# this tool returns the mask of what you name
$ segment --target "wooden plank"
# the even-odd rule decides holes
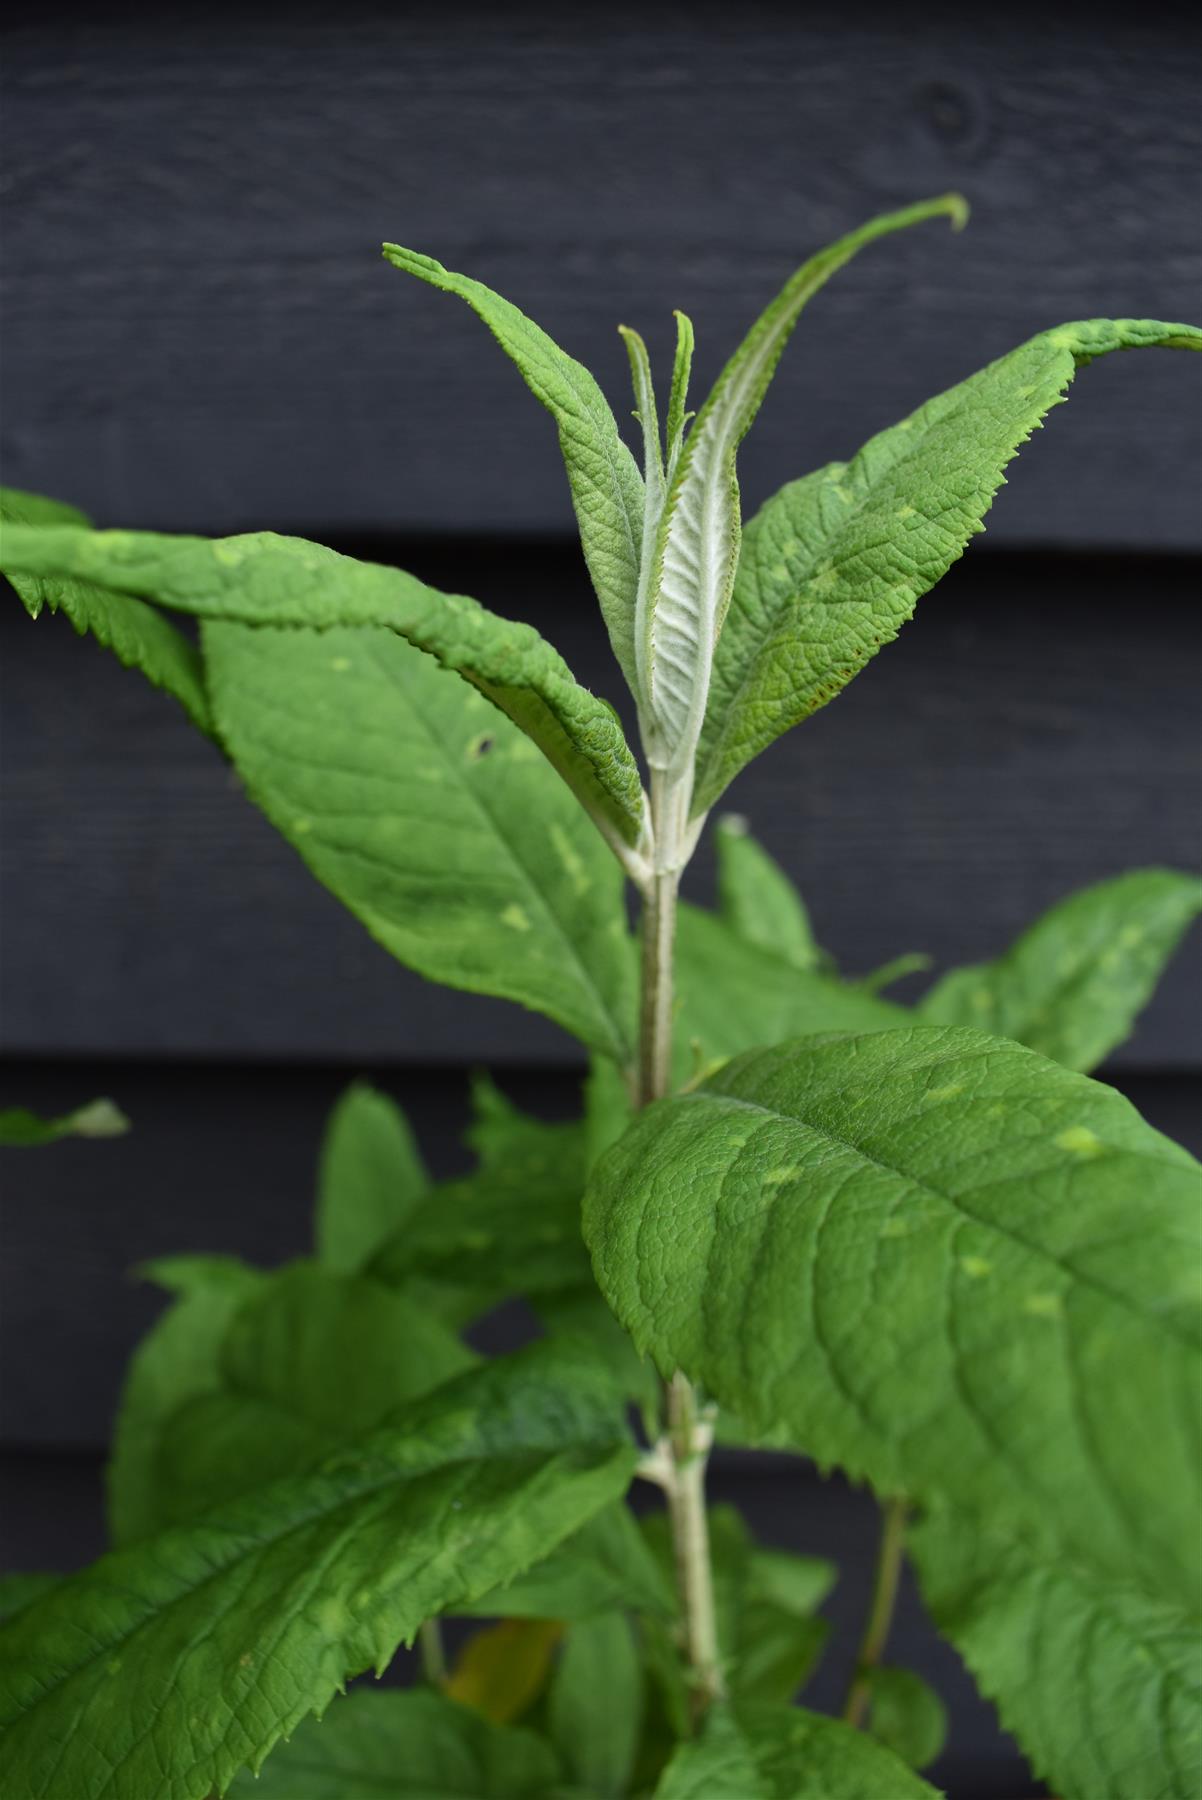
[[[802,256],[874,211],[957,185],[974,201],[976,221],[959,239],[937,226],[870,252],[813,305],[743,460],[748,499],[836,455],[1041,327],[1103,312],[1187,317],[1196,306],[1202,162],[1197,151],[1195,16],[1144,33],[1120,19],[1041,16],[1037,31],[979,9],[966,19],[868,6],[843,26],[778,7],[554,7],[527,1],[504,8],[342,9],[335,30],[324,15],[247,5],[233,34],[221,12],[165,9],[100,19],[93,8],[56,8],[9,37],[4,469],[9,482],[69,496],[110,522],[167,526],[562,532],[571,514],[551,427],[481,326],[457,303],[412,284],[377,260],[378,241],[398,237],[500,287],[599,372],[623,417],[630,410],[617,319],[643,326],[662,362],[678,304],[696,315],[699,379],[712,376],[746,324]],[[1198,548],[1199,362],[1169,356],[1109,360],[1029,451],[990,529],[1006,542]]]
[[[1200,639],[1194,565],[1176,560],[1069,559],[975,552],[920,606],[918,617],[837,702],[782,740],[741,775],[729,796],[807,893],[821,938],[849,971],[865,970],[904,950],[927,950],[942,967],[995,954],[1036,914],[1068,890],[1131,866],[1170,863],[1190,869],[1202,858],[1196,685]],[[550,1024],[504,1003],[428,986],[392,962],[321,888],[240,794],[228,769],[167,702],[56,618],[31,624],[11,599],[0,611],[6,730],[0,948],[3,1042],[9,1054],[152,1054],[297,1060],[543,1063],[579,1054]],[[586,582],[573,553],[445,544],[413,548],[404,559],[439,585],[476,593],[502,612],[530,616],[592,687],[616,695],[616,679]],[[1121,1058],[1122,1066],[1202,1067],[1202,1022],[1196,1002],[1202,933],[1197,933]],[[711,868],[703,848],[691,890],[706,898]]]

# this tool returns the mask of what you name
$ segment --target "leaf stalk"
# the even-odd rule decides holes
[[[856,1728],[863,1728],[870,1699],[872,1673],[881,1662],[891,1626],[896,1603],[904,1550],[907,1519],[907,1502],[902,1498],[892,1498],[883,1504],[881,1534],[870,1607],[843,1713],[846,1722]]]

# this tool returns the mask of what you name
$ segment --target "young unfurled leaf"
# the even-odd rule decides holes
[[[912,1027],[874,1035],[792,1043],[739,1058],[693,1092],[649,1107],[591,1174],[583,1218],[598,1280],[611,1306],[665,1373],[678,1367],[757,1431],[785,1427],[796,1448],[872,1480],[882,1492],[942,1496],[985,1518],[1006,1518],[1092,1567],[1143,1579],[1160,1594],[1197,1593],[1202,1546],[1194,1526],[1202,1496],[1202,1472],[1186,1425],[1201,1405],[1197,1237],[1198,1164],[1142,1121],[1120,1094],[1022,1048],[967,1029]]]
[[[230,1800],[432,1800],[432,1796],[480,1796],[490,1800],[552,1800],[561,1776],[557,1760],[548,1743],[529,1730],[493,1725],[479,1715],[430,1690],[381,1691],[359,1688],[333,1703],[323,1718],[305,1720],[290,1740],[276,1747],[257,1779],[248,1772],[238,1776],[229,1791]]]
[[[615,654],[631,688],[635,690],[634,624],[643,530],[644,487],[633,456],[621,438],[610,407],[593,377],[515,306],[474,279],[448,271],[435,260],[393,244],[384,245],[384,255],[394,266],[466,301],[487,326],[519,370],[533,394],[555,418],[585,556]]]
[[[213,735],[200,657],[196,649],[170,622],[137,598],[108,590],[81,576],[50,570],[29,575],[7,564],[10,531],[18,538],[29,535],[21,527],[39,528],[56,537],[63,526],[73,532],[90,524],[85,515],[72,506],[40,496],[0,487],[0,566],[35,621],[44,608],[65,613],[79,635],[90,635],[115,654],[125,667],[139,669],[153,684],[177,699],[200,731]]]
[[[449,1698],[495,1724],[507,1724],[522,1718],[543,1691],[550,1673],[554,1649],[563,1633],[562,1623],[553,1619],[507,1618],[476,1631],[463,1646],[443,1685]]]
[[[234,625],[205,625],[204,648],[214,708],[223,739],[251,795],[315,873],[393,954],[432,980],[510,998],[548,1014],[588,1044],[625,1063],[633,1031],[635,967],[625,919],[622,873],[585,817],[524,736],[481,697],[444,675],[434,662],[386,630],[269,631]]]
[[[1107,1578],[1073,1559],[983,1531],[978,1523],[940,1506],[911,1530],[909,1542],[933,1620],[961,1653],[985,1696],[996,1703],[1003,1723],[1061,1800],[1185,1800],[1202,1789],[1202,1746],[1197,1726],[1202,1704],[1202,1625],[1185,1603],[1154,1597],[1134,1580],[1116,1574]]]
[[[966,1024],[1024,1043],[1070,1068],[1088,1072],[1126,1038],[1191,921],[1202,911],[1202,880],[1166,868],[1128,872],[1072,894],[1045,913],[994,963],[951,970],[919,1003],[918,1014],[930,1024]]]
[[[572,1625],[567,1632],[548,1695],[548,1719],[551,1736],[570,1775],[588,1795],[617,1800],[626,1795],[638,1745],[643,1706],[643,1673],[631,1624],[623,1612],[612,1611]]]
[[[264,532],[217,540],[141,533],[8,528],[0,554],[3,571],[99,585],[115,596],[134,595],[203,619],[288,628],[378,627],[390,630],[465,679],[530,736],[610,840],[633,845],[642,833],[644,805],[639,772],[613,709],[577,683],[561,656],[527,623],[502,619],[466,596],[443,594],[403,571],[357,560],[306,540]],[[325,662],[327,689],[338,689],[329,679],[335,649]]]
[[[912,1670],[886,1665],[878,1665],[864,1672],[869,1694],[866,1728],[906,1763],[916,1769],[926,1768],[941,1753],[947,1734],[947,1713],[940,1698],[923,1678]]]
[[[655,1791],[655,1800],[940,1800],[935,1790],[913,1773],[885,1747],[839,1720],[789,1707],[743,1704],[712,1709],[701,1737],[678,1748]]]
[[[44,1118],[24,1108],[0,1109],[0,1146],[33,1147],[53,1143],[67,1137],[106,1138],[124,1134],[129,1128],[129,1121],[109,1098],[101,1098],[55,1118]]]
[[[764,506],[745,532],[729,615],[715,653],[708,705],[698,751],[694,811],[699,814],[713,804],[740,769],[776,738],[832,699],[911,616],[918,600],[940,579],[979,529],[1002,480],[1005,466],[1067,389],[1079,367],[1112,350],[1154,346],[1200,349],[1202,333],[1192,327],[1133,320],[1098,320],[1068,324],[1040,334],[870,441],[849,464],[834,464],[788,485]]]
[[[705,710],[714,645],[723,626],[739,556],[739,501],[735,470],[736,451],[759,408],[781,354],[805,304],[857,251],[883,235],[943,214],[960,225],[967,212],[962,198],[943,196],[873,220],[811,258],[794,275],[754,325],[727,364],[693,424],[677,460],[660,520],[652,566],[636,622],[635,651],[646,746],[652,765],[683,779],[690,769]]]
[[[802,970],[815,970],[822,966],[823,957],[813,935],[808,912],[800,894],[781,868],[751,834],[745,819],[730,813],[719,819],[714,832],[720,917],[736,935]]]
[[[0,1723],[7,1781],[29,1800],[147,1800],[202,1800],[247,1764],[254,1767],[311,1713],[322,1711],[344,1680],[370,1666],[383,1667],[426,1618],[497,1586],[550,1550],[626,1489],[636,1460],[610,1386],[575,1352],[539,1345],[467,1373],[310,1474],[283,1480],[206,1518],[105,1558],[21,1612],[0,1634]],[[214,1671],[220,1670],[220,1705],[213,1705]]]
[[[387,1238],[398,1230],[431,1185],[408,1121],[393,1099],[363,1082],[356,1082],[341,1096],[329,1119],[321,1148],[314,1236],[318,1253],[325,1266],[342,1273],[358,1272]]]

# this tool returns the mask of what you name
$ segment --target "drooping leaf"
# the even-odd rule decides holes
[[[926,1768],[941,1753],[947,1734],[947,1714],[941,1699],[922,1677],[910,1669],[880,1664],[865,1672],[869,1693],[866,1728],[907,1764],[916,1769]]]
[[[643,1710],[643,1673],[631,1625],[624,1612],[611,1611],[574,1624],[568,1629],[548,1696],[548,1719],[551,1737],[570,1776],[590,1795],[620,1800],[626,1793],[637,1750]]]
[[[1192,1425],[1202,1414],[1197,1241],[1198,1164],[1142,1121],[1121,1095],[1022,1048],[964,1028],[909,1028],[888,1033],[786,1044],[737,1059],[695,1091],[647,1109],[591,1175],[583,1215],[599,1285],[633,1336],[665,1372],[679,1367],[758,1431],[784,1427],[796,1448],[872,1480],[881,1492],[941,1496],[984,1518],[1006,1518],[1095,1568],[1141,1578],[1174,1598],[1197,1591],[1202,1470]]]
[[[382,1667],[426,1618],[495,1587],[550,1550],[625,1489],[636,1459],[608,1386],[577,1353],[538,1345],[472,1371],[396,1416],[389,1425],[329,1460],[320,1472],[284,1480],[192,1525],[108,1556],[22,1612],[0,1634],[0,1738],[7,1781],[29,1800],[201,1800],[245,1765],[254,1766],[311,1713],[322,1711],[344,1679],[370,1666]]]
[[[1166,868],[1132,871],[1078,891],[1051,907],[996,962],[949,971],[919,1003],[918,1014],[932,1024],[965,1024],[1022,1042],[1072,1069],[1089,1072],[1127,1036],[1191,921],[1202,911],[1202,880]]]
[[[633,845],[642,831],[644,806],[639,772],[612,707],[578,685],[564,661],[529,624],[500,618],[466,596],[442,594],[404,571],[359,561],[307,540],[263,532],[215,540],[162,534],[12,527],[4,535],[0,566],[8,571],[101,587],[107,597],[134,596],[205,619],[263,627],[381,627],[398,635],[465,679],[528,735],[609,837]],[[163,631],[176,635],[166,621],[156,621]],[[324,665],[327,684],[332,666],[328,656]]]
[[[90,525],[85,515],[74,507],[40,496],[0,487],[0,567],[35,621],[44,609],[64,612],[79,635],[90,635],[115,654],[124,666],[140,670],[154,685],[177,699],[195,725],[210,736],[212,729],[200,657],[196,649],[169,621],[137,598],[109,591],[84,577],[51,569],[27,574],[7,561],[11,542],[35,535],[32,528],[56,538],[63,527],[73,536]]]
[[[651,1553],[627,1505],[619,1503],[600,1511],[556,1550],[505,1585],[453,1610],[459,1615],[491,1617],[520,1617],[571,1620],[585,1619],[620,1607],[654,1616],[670,1616],[674,1605],[672,1585]]]
[[[359,1688],[335,1701],[322,1721],[305,1720],[290,1741],[276,1747],[257,1778],[248,1773],[238,1775],[229,1791],[232,1800],[431,1800],[436,1796],[471,1796],[471,1800],[553,1800],[560,1772],[550,1745],[530,1731],[491,1725],[479,1715],[430,1690],[380,1691]]]
[[[449,1698],[495,1724],[508,1724],[522,1717],[544,1691],[551,1668],[553,1653],[564,1629],[556,1619],[507,1618],[474,1633],[462,1647],[443,1685]]]
[[[611,410],[594,378],[514,305],[472,278],[449,271],[433,259],[388,243],[383,254],[395,266],[444,291],[458,295],[476,312],[520,371],[532,393],[555,418],[585,556],[615,654],[630,686],[635,688],[633,634],[643,528],[643,484],[633,456],[621,438]]]
[[[701,1737],[678,1748],[655,1791],[655,1800],[938,1800],[938,1794],[881,1744],[835,1719],[794,1708],[744,1705],[713,1708]]]
[[[80,1107],[68,1114],[48,1120],[24,1108],[13,1108],[0,1111],[0,1146],[21,1147],[34,1147],[56,1142],[67,1137],[105,1138],[124,1134],[129,1128],[129,1121],[110,1099],[101,1098]]]
[[[1003,1723],[1017,1737],[1035,1768],[1064,1800],[1190,1800],[1202,1787],[1202,1625],[1181,1601],[1156,1599],[1135,1580],[1117,1575],[1106,1577],[1073,1558],[980,1529],[979,1524],[940,1506],[911,1530],[909,1542],[933,1620],[960,1651],[985,1696],[997,1704]]]
[[[1078,368],[1109,351],[1147,346],[1201,348],[1202,333],[1192,327],[1131,320],[1092,320],[1045,331],[869,441],[850,464],[834,463],[781,489],[747,526],[726,625],[715,653],[709,699],[698,751],[694,811],[709,808],[743,766],[780,735],[830,701],[911,616],[919,599],[939,580],[980,529],[1007,465],[1052,407],[1061,401]]]
[[[739,556],[739,499],[735,471],[736,451],[759,408],[781,354],[805,304],[860,248],[891,232],[942,215],[962,225],[967,210],[960,196],[948,195],[879,217],[812,257],[794,275],[754,325],[723,370],[685,440],[674,469],[660,521],[650,578],[636,622],[634,651],[650,762],[679,776],[690,767],[701,730],[714,647],[723,626]]]
[[[315,1223],[316,1249],[325,1265],[339,1272],[352,1273],[359,1271],[391,1233],[399,1229],[431,1184],[406,1116],[391,1098],[363,1082],[356,1082],[343,1094],[330,1116],[321,1150]]]
[[[251,795],[315,873],[393,954],[432,980],[513,999],[545,1013],[601,1052],[626,1061],[633,1027],[634,969],[624,913],[622,873],[587,820],[524,736],[488,704],[394,634],[368,629],[325,632],[257,630],[237,625],[206,625],[203,635],[208,675],[221,735]]]
[[[743,817],[729,813],[717,821],[714,838],[717,860],[719,915],[736,935],[802,970],[816,970],[823,961],[803,899],[781,868],[751,834]]]

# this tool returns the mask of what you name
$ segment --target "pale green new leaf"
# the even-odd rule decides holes
[[[570,1776],[590,1795],[618,1800],[627,1793],[642,1724],[644,1677],[631,1625],[624,1612],[610,1611],[569,1626],[548,1696],[549,1733]]]
[[[24,1108],[13,1108],[0,1111],[0,1146],[33,1147],[49,1144],[67,1137],[106,1138],[121,1135],[129,1130],[129,1121],[110,1099],[100,1098],[56,1118],[45,1118]]]
[[[520,371],[532,393],[554,417],[567,471],[584,553],[617,659],[632,689],[635,685],[633,635],[643,529],[644,488],[633,456],[621,438],[611,410],[593,376],[512,304],[478,281],[449,271],[435,260],[391,243],[384,245],[384,256],[395,266],[444,291],[458,295],[476,312]]]
[[[910,1545],[933,1620],[961,1653],[984,1695],[997,1704],[1002,1721],[1061,1800],[1195,1800],[1202,1785],[1202,1624],[1183,1604],[1154,1597],[1121,1574],[1106,1579],[1073,1559],[982,1532],[977,1523],[938,1507],[910,1533]]]
[[[680,776],[689,770],[702,726],[714,646],[723,625],[739,558],[739,499],[735,471],[736,450],[757,412],[782,352],[805,304],[860,248],[889,233],[943,214],[960,226],[967,214],[961,197],[948,195],[881,216],[818,253],[799,269],[751,329],[722,372],[697,417],[676,462],[658,530],[654,558],[636,622],[635,647],[640,695],[651,762]]]
[[[800,969],[815,970],[824,962],[802,897],[782,869],[751,834],[746,819],[732,813],[719,818],[714,831],[720,917],[736,935]]]
[[[679,1747],[655,1790],[655,1800],[938,1800],[937,1791],[913,1773],[886,1748],[841,1721],[794,1708],[744,1705],[712,1709],[701,1737]]]
[[[920,1675],[907,1668],[879,1664],[863,1672],[869,1694],[866,1729],[911,1767],[922,1769],[934,1761],[943,1748],[947,1734],[947,1714],[940,1697]]]
[[[321,879],[390,952],[432,980],[509,998],[546,1013],[591,1046],[625,1062],[633,1033],[635,969],[624,911],[622,873],[587,819],[527,739],[492,707],[394,634],[380,630],[272,631],[233,625],[204,626],[206,664],[220,733],[252,797]]]
[[[304,1721],[290,1742],[277,1746],[257,1779],[247,1772],[237,1777],[229,1791],[232,1800],[432,1800],[435,1796],[471,1800],[553,1800],[560,1783],[559,1764],[547,1741],[524,1729],[492,1724],[476,1713],[428,1690],[374,1691],[360,1688],[334,1702],[324,1719]]]
[[[1127,1037],[1191,921],[1202,911],[1202,880],[1166,868],[1132,871],[1074,893],[1051,908],[993,963],[957,969],[946,974],[918,1005],[918,1014],[930,1024],[967,1024],[1024,1043],[1068,1067],[1088,1073]]]
[[[578,1355],[537,1346],[464,1375],[308,1475],[283,1480],[206,1518],[105,1558],[26,1609],[0,1632],[0,1750],[11,1789],[28,1800],[203,1800],[325,1707],[345,1679],[369,1667],[382,1668],[426,1618],[484,1593],[547,1553],[626,1488],[636,1459],[609,1388]]]
[[[0,487],[0,570],[6,575],[32,618],[36,620],[44,608],[65,613],[79,635],[90,635],[115,654],[124,666],[140,670],[153,684],[179,701],[194,724],[208,735],[213,735],[201,663],[196,647],[150,606],[128,595],[112,592],[79,575],[49,568],[40,573],[26,573],[7,560],[11,543],[30,536],[29,527],[56,539],[65,526],[70,536],[90,525],[85,515],[74,507],[37,495]]]
[[[530,625],[496,616],[470,597],[440,593],[404,571],[359,561],[307,540],[263,532],[218,539],[113,531],[9,528],[4,534],[0,566],[6,571],[98,585],[116,595],[134,595],[206,620],[291,628],[377,627],[392,631],[464,678],[530,736],[609,839],[633,844],[642,832],[644,804],[638,769],[613,708],[577,683],[562,658]]]
[[[431,1185],[407,1118],[393,1099],[364,1082],[356,1082],[342,1095],[329,1118],[321,1149],[315,1221],[315,1244],[321,1260],[331,1269],[350,1274],[359,1271],[391,1233],[398,1230]]]
[[[1202,332],[1188,326],[1129,320],[1092,320],[1045,331],[869,441],[850,464],[835,463],[785,487],[762,508],[746,529],[727,622],[715,653],[708,705],[698,751],[694,812],[711,806],[741,768],[776,738],[830,701],[911,616],[918,600],[939,580],[979,530],[1011,460],[1054,405],[1061,401],[1078,368],[1113,350],[1152,346],[1202,349]]]
[[[1198,1593],[1202,1483],[1197,1162],[1145,1124],[1121,1095],[1018,1046],[963,1028],[914,1028],[785,1045],[739,1058],[695,1091],[648,1108],[590,1176],[584,1225],[601,1289],[634,1338],[665,1373],[678,1367],[758,1431],[785,1430],[796,1448],[872,1481],[883,1492],[942,1496],[984,1518],[1015,1520],[1038,1539],[1174,1598]]]

